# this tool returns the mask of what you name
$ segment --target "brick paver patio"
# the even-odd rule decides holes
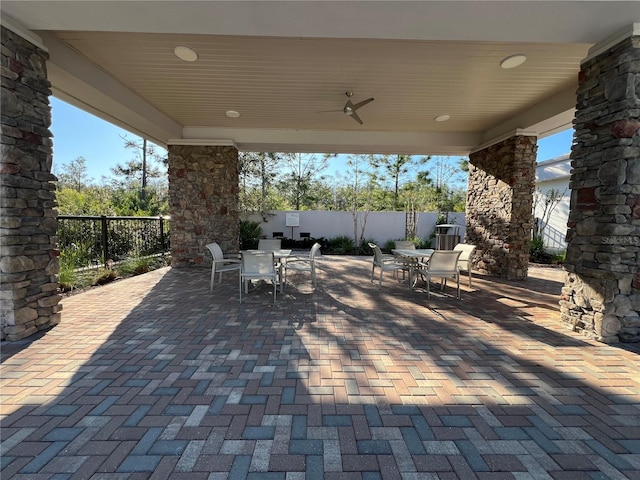
[[[225,281],[210,294],[207,269],[164,269],[65,298],[62,323],[36,340],[2,344],[1,389],[2,479],[263,479],[267,480],[330,479],[640,479],[640,354],[630,346],[608,346],[584,338],[560,325],[557,305],[563,274],[561,270],[532,268],[527,282],[507,282],[478,275],[471,290],[463,278],[462,301],[455,300],[453,288],[436,292],[428,302],[423,288],[411,292],[387,273],[381,289],[369,282],[369,258],[325,257],[320,262],[318,291],[314,292],[306,275],[298,274],[273,306],[269,287],[259,287],[238,302],[237,273],[224,273]]]

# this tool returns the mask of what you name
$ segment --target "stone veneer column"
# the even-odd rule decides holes
[[[52,143],[49,129],[51,118],[49,99],[51,92],[46,70],[47,53],[6,28],[1,27],[2,53],[1,130],[0,191],[1,212],[0,223],[0,318],[1,336],[3,340],[18,340],[59,323],[61,310],[58,277],[59,267],[56,232],[57,224],[54,177],[50,172],[52,164]]]
[[[583,64],[579,77],[574,143],[571,154],[572,164],[570,213],[568,223],[566,268],[568,275],[560,303],[562,319],[575,329],[606,343],[621,341],[640,341],[640,120],[640,37],[637,33]]]
[[[520,281],[527,277],[532,226],[532,212],[533,192],[535,185],[535,167],[537,147],[535,136],[515,136],[470,155],[466,221],[467,237],[466,241],[477,246],[474,262],[474,267],[483,273]]]
[[[204,146],[170,145],[168,150],[169,154],[169,191],[171,222],[170,236],[171,240],[172,266],[177,267],[202,264],[210,264],[211,257],[206,251],[206,244],[216,241],[224,251],[239,251],[238,170],[238,150],[232,146]]]

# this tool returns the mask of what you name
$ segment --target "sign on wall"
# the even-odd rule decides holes
[[[299,227],[299,213],[295,212],[291,213],[286,213],[286,227]]]

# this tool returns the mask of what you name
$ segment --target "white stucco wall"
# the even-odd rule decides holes
[[[343,235],[353,237],[354,231],[354,224],[351,212],[335,211],[274,211],[269,214],[266,223],[260,215],[251,215],[250,220],[260,222],[265,237],[271,238],[274,232],[283,232],[284,236],[288,238],[299,239],[301,231],[310,233],[311,237],[331,239]],[[382,245],[389,240],[396,240],[405,238],[405,222],[406,214],[402,212],[370,212],[367,218],[365,229],[365,238]],[[416,232],[419,237],[428,239],[434,231],[438,215],[437,213],[420,213],[418,216]],[[448,223],[459,225],[461,240],[465,237],[465,213],[449,213]],[[299,227],[286,227],[286,213],[299,213]],[[364,214],[360,212],[357,232],[358,238],[360,235],[361,224]]]

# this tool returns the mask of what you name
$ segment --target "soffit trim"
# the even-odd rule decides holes
[[[0,25],[1,25],[32,44],[41,49],[48,52],[48,48],[44,44],[41,38],[16,20],[4,14],[0,18]]]

